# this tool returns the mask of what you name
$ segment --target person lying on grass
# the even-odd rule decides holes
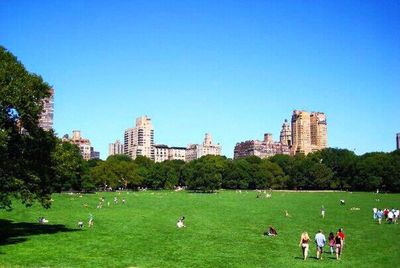
[[[278,235],[276,229],[272,226],[270,225],[268,229],[268,231],[267,229],[264,233],[265,236],[276,236]]]

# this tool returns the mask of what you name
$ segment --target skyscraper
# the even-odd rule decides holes
[[[153,160],[155,159],[154,154],[154,130],[150,118],[146,116],[143,116],[136,119],[136,127],[125,130],[124,141],[124,153],[130,156],[134,159],[139,155],[148,157]]]
[[[311,139],[311,146],[312,151],[317,151],[327,147],[327,127],[326,116],[324,113],[320,112],[312,112],[310,116]]]
[[[118,141],[117,139],[115,143],[110,143],[109,146],[109,157],[110,155],[123,154],[124,152],[124,145],[120,143],[119,139]]]
[[[291,150],[292,154],[307,154],[311,152],[311,138],[310,117],[310,113],[305,111],[294,110],[293,113],[291,122],[292,126],[292,145]]]
[[[50,89],[50,97],[47,98],[43,100],[43,109],[41,114],[39,118],[39,126],[45,130],[48,131],[52,129],[53,127],[54,106],[54,89]]]
[[[396,138],[396,149],[399,150],[400,150],[400,133],[397,133]]]
[[[317,151],[327,147],[327,128],[326,115],[321,112],[314,112],[310,113],[305,111],[294,110],[292,117],[292,141],[291,154],[297,154],[299,153],[307,155],[308,153]]]

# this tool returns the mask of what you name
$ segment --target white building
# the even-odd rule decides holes
[[[203,157],[201,156],[210,155],[221,155],[221,145],[219,144],[213,144],[211,134],[207,133],[206,132],[205,137],[203,144],[192,144],[188,145],[186,152],[186,161],[191,161]]]
[[[125,130],[124,141],[124,153],[130,156],[134,159],[138,156],[145,156],[153,160],[155,159],[154,150],[154,130],[150,118],[146,116],[143,116],[136,119],[136,127]]]
[[[166,145],[154,145],[155,158],[155,162],[162,162],[166,160],[180,160],[185,161],[186,155],[186,148],[184,147],[170,147]]]
[[[123,154],[124,152],[124,145],[120,143],[119,139],[118,141],[117,139],[115,143],[110,143],[109,146],[109,156],[119,154]]]

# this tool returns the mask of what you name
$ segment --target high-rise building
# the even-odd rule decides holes
[[[400,150],[400,133],[397,133],[396,138],[396,149],[399,150]]]
[[[115,143],[110,143],[109,146],[109,156],[112,155],[120,154],[124,154],[124,145],[120,143],[119,139],[118,141],[117,139]]]
[[[285,119],[283,124],[282,127],[280,134],[280,143],[284,145],[286,145],[290,147],[292,144],[292,135],[290,126],[288,123],[287,119]]]
[[[312,151],[317,151],[327,147],[327,127],[326,116],[324,113],[318,112],[312,112],[310,116],[311,147]]]
[[[292,141],[291,154],[303,154],[307,155],[308,153],[320,150],[327,147],[327,131],[326,114],[319,112],[314,112],[310,113],[305,111],[294,110],[292,117]]]
[[[205,155],[221,155],[221,145],[219,144],[213,144],[212,142],[212,138],[211,134],[207,133],[206,132],[205,137],[203,144],[192,144],[188,145],[186,152],[186,161],[191,161],[195,159],[197,159]]]
[[[255,140],[250,140],[242,142],[237,143],[234,150],[234,159],[244,158],[250,156],[257,156],[261,158],[267,158],[273,156],[277,154],[283,154],[290,155],[290,150],[288,145],[281,142],[274,142],[272,138],[272,134],[266,133],[263,141]],[[281,139],[282,141],[282,134]]]
[[[298,153],[306,155],[311,152],[311,138],[310,117],[310,113],[305,111],[294,110],[293,113],[291,122],[292,124],[292,146],[291,148],[292,154],[298,154]]]
[[[136,127],[125,130],[124,141],[124,153],[130,156],[134,159],[138,156],[145,156],[153,160],[155,159],[154,150],[154,130],[150,118],[146,116],[143,116],[136,119]]]
[[[50,89],[50,93],[51,95],[43,100],[43,109],[41,114],[39,118],[39,126],[45,130],[48,131],[52,129],[53,127],[54,106],[54,89]]]

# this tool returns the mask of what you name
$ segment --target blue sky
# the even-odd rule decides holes
[[[55,130],[61,136],[75,129],[81,130],[83,136],[89,138],[104,159],[108,153],[108,143],[123,138],[124,130],[133,126],[136,116],[147,115],[151,117],[155,128],[155,142],[175,146],[185,146],[190,143],[201,143],[207,131],[223,146],[223,154],[232,157],[236,142],[252,139],[262,139],[263,133],[270,132],[277,141],[283,120],[290,119],[293,109],[301,109],[326,112],[328,121],[328,142],[331,147],[348,148],[359,154],[371,151],[391,151],[395,149],[395,133],[400,131],[400,1],[70,1],[12,1],[0,0],[0,43],[20,59],[29,71],[39,74],[55,88]]]

